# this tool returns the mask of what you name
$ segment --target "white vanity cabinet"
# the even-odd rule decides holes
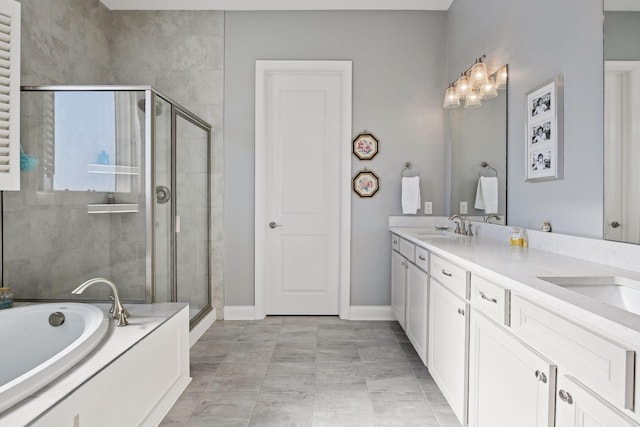
[[[391,289],[391,306],[394,315],[406,333],[409,339],[423,363],[427,366],[428,328],[428,306],[429,288],[428,261],[429,255],[427,250],[417,246],[405,239],[392,234]]]
[[[454,272],[453,267],[437,256],[431,255],[431,275],[429,305],[429,340],[428,344],[429,356],[428,361],[430,373],[454,412],[459,421],[464,425],[466,417],[467,380],[467,358],[468,328],[469,310],[465,299],[459,295],[458,290],[466,288],[466,283],[458,283],[466,275],[461,275],[459,271]],[[434,280],[437,272],[433,267],[447,265],[447,269],[439,269],[449,281],[455,278],[453,286],[443,284],[438,280]]]
[[[410,262],[407,271],[406,322],[405,332],[410,341],[413,345],[418,355],[424,364],[427,365],[427,356],[428,312],[428,299],[429,279],[428,274]]]
[[[555,365],[479,311],[472,305],[470,324],[469,390],[469,407],[468,426],[473,427],[498,427],[502,426],[535,427],[552,427],[554,423],[554,399],[557,369]]]
[[[404,330],[405,328],[405,316],[406,294],[406,285],[407,267],[408,263],[406,259],[396,251],[392,250],[391,269],[391,306],[393,314]]]
[[[601,398],[590,391],[573,378],[565,375],[560,375],[558,379],[557,388],[556,419],[556,427],[640,427],[640,425],[632,420]]]

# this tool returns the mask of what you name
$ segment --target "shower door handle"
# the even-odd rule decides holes
[[[156,196],[156,200],[158,204],[164,204],[170,201],[171,197],[171,192],[169,188],[165,186],[157,186],[155,192]]]

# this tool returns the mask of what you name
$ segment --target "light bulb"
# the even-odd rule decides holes
[[[487,82],[488,76],[486,66],[480,58],[472,67],[470,71],[470,84],[473,89],[478,89]]]
[[[479,95],[478,92],[474,91],[470,91],[466,98],[465,99],[465,104],[464,108],[469,109],[481,107],[481,100]]]
[[[481,87],[480,92],[480,98],[483,99],[490,99],[496,97],[497,97],[498,94],[496,88],[495,82],[495,78],[493,76],[489,77],[486,83]]]
[[[460,99],[464,99],[468,94],[471,90],[471,87],[469,78],[466,74],[462,74],[455,83],[456,96]]]

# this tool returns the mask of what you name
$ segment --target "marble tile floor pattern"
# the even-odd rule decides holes
[[[258,321],[217,321],[191,349],[191,370],[192,382],[162,422],[161,426],[211,427],[216,426],[413,426],[458,427],[459,423],[426,368],[420,360],[398,322],[377,322],[347,321],[334,317],[307,317],[277,316]]]

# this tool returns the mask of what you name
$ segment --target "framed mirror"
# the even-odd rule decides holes
[[[620,2],[605,0],[604,5],[604,213],[603,235],[605,239],[631,243],[640,244],[640,169],[638,165],[640,161],[640,2],[622,4]]]
[[[461,107],[449,110],[450,156],[450,189],[449,193],[450,214],[465,214],[468,219],[481,221],[488,220],[494,223],[506,224],[507,194],[507,114],[508,82],[503,89],[497,90],[497,97],[481,100],[481,106],[476,108]],[[497,200],[497,207],[489,201],[486,207],[480,199],[493,199]],[[508,75],[508,66],[498,67]],[[480,183],[481,176],[492,179]],[[496,191],[496,195],[482,193],[483,189],[478,187],[484,187],[484,193]]]

